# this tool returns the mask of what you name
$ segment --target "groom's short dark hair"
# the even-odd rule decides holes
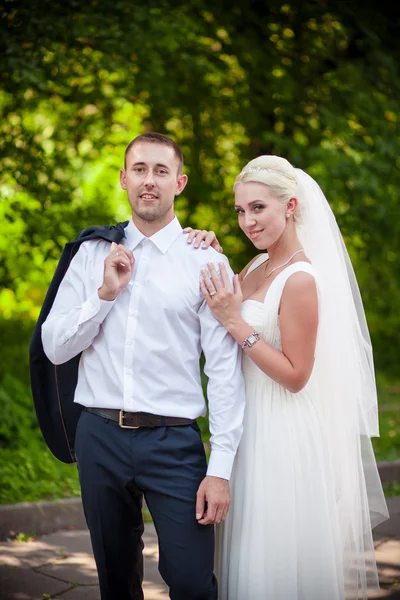
[[[154,143],[160,144],[168,146],[172,148],[178,161],[178,176],[182,173],[184,161],[182,152],[180,148],[177,143],[167,136],[163,134],[155,132],[149,132],[140,135],[136,137],[130,142],[125,151],[124,158],[124,167],[126,170],[126,158],[128,153],[132,147],[139,142]]]

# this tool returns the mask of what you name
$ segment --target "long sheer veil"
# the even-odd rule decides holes
[[[327,446],[335,481],[346,590],[346,598],[366,598],[366,587],[378,583],[371,528],[389,517],[370,438],[379,435],[377,400],[372,348],[361,297],[352,265],[335,217],[319,185],[302,170],[296,169],[298,187],[296,195],[299,201],[296,218],[299,239],[315,270],[319,297],[319,324],[313,376],[325,416]]]

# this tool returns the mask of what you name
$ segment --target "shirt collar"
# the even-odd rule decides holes
[[[182,232],[182,228],[176,216],[175,216],[173,220],[153,235],[148,238],[142,233],[138,229],[131,219],[125,231],[125,236],[127,240],[127,245],[132,251],[136,248],[142,240],[146,238],[153,242],[158,249],[164,254],[166,253],[169,248],[181,233]]]

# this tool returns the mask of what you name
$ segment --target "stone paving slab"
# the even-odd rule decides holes
[[[85,529],[86,525],[82,505],[81,498],[75,498],[43,502],[23,503],[8,505],[0,505],[0,540],[4,540],[20,532],[27,532],[33,533],[37,536],[54,532],[71,527],[77,530]]]
[[[2,569],[0,571],[0,596],[1,600],[42,600],[46,598],[45,593],[49,597],[53,597],[57,594],[59,594],[71,587],[71,585],[63,581],[56,580],[36,572],[31,569]]]
[[[93,557],[85,553],[79,552],[65,558],[61,558],[53,560],[48,564],[36,569],[36,572],[63,581],[81,585],[94,585],[98,584],[98,578],[95,563]]]
[[[43,600],[47,597],[63,600],[100,600],[96,569],[92,553],[88,530],[67,530],[46,535],[35,541],[21,542],[12,541],[0,543],[0,600]],[[378,594],[371,593],[368,597],[372,600],[389,599],[400,599],[400,497],[388,499],[388,503],[391,519],[377,528],[374,534],[376,554],[380,576],[381,590]],[[153,524],[146,524],[144,537],[145,547],[145,579],[143,587],[146,600],[168,600],[167,588],[159,575],[157,566],[158,556],[157,539]]]
[[[97,574],[88,531],[79,531],[67,530],[44,536],[37,541],[21,542],[13,541],[0,543],[0,600],[43,600],[46,596],[66,600],[100,600]],[[158,572],[158,550],[156,533],[152,524],[146,524],[144,537],[145,549],[145,580],[143,585],[145,600],[168,600],[167,587]]]
[[[94,586],[80,586],[58,596],[56,597],[65,600],[101,600],[100,593],[98,585]]]

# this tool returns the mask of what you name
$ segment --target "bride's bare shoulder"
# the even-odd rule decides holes
[[[248,271],[253,264],[254,263],[261,257],[266,255],[263,253],[255,256],[243,269],[239,274],[239,281],[242,282],[246,275],[247,275]]]

